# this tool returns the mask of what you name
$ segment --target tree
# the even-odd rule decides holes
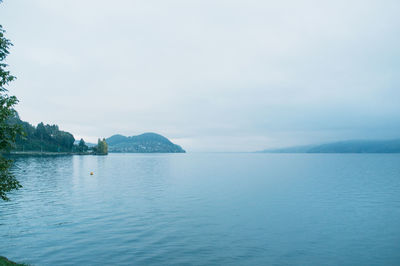
[[[86,152],[88,150],[88,146],[86,145],[84,140],[81,138],[78,145],[79,152]]]
[[[107,156],[108,152],[108,145],[105,139],[104,137],[102,143],[103,141],[103,154],[106,154]]]
[[[16,97],[8,95],[8,91],[5,87],[16,78],[6,69],[8,65],[4,62],[9,52],[9,48],[13,44],[3,36],[5,32],[0,24],[0,154],[9,151],[14,145],[17,134],[21,132],[21,128],[19,125],[7,123],[14,116],[16,112],[14,108],[18,101]],[[13,190],[21,187],[20,183],[16,180],[15,176],[11,173],[10,169],[12,165],[12,161],[0,155],[0,198],[4,200],[9,200],[7,193]]]
[[[108,153],[108,143],[107,145],[106,141],[104,137],[102,141],[99,137],[98,141],[98,145],[95,148],[95,149],[96,154],[103,155],[107,155]]]

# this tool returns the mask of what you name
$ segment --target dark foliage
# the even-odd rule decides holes
[[[15,96],[9,96],[6,87],[9,83],[15,79],[7,69],[7,65],[4,61],[9,53],[9,47],[12,45],[10,41],[4,37],[4,30],[0,24],[0,154],[8,151],[13,147],[17,134],[21,133],[19,125],[8,123],[9,119],[15,115],[14,107],[18,101]],[[8,200],[7,193],[22,186],[19,183],[15,178],[10,169],[12,165],[12,161],[0,155],[0,198],[4,200]]]
[[[81,138],[80,140],[77,148],[79,152],[86,152],[88,151],[88,147],[83,139]]]
[[[35,127],[30,124],[19,119],[20,118],[16,115],[8,122],[12,124],[20,125],[24,133],[17,135],[15,144],[13,150],[16,151],[30,151],[53,152],[71,152],[77,149],[74,145],[74,136],[70,133],[63,131],[61,131],[57,125],[46,125],[42,122]]]

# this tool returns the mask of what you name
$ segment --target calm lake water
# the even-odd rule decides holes
[[[16,159],[15,173],[25,188],[11,194],[11,202],[0,202],[0,254],[16,261],[40,265],[400,265],[400,154],[237,154],[113,154],[103,156],[30,157]]]

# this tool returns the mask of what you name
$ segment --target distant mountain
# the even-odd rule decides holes
[[[145,133],[140,135],[136,136],[127,137],[122,135],[117,134],[110,137],[106,139],[108,147],[109,152],[113,152],[142,153],[186,153],[180,146],[173,143],[165,137],[155,133]]]
[[[86,145],[90,148],[94,147],[98,144],[93,143],[85,142],[85,146]],[[75,140],[74,145],[78,145],[80,141],[81,140]]]
[[[395,140],[353,140],[336,142],[317,145],[300,146],[277,149],[273,149],[260,151],[266,153],[400,153],[400,138]]]

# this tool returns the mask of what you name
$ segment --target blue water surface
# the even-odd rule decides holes
[[[249,153],[215,154],[112,154],[105,156],[17,157],[14,171],[24,188],[12,193],[10,202],[0,202],[0,254],[16,261],[39,265],[400,265],[400,154],[253,154]]]

